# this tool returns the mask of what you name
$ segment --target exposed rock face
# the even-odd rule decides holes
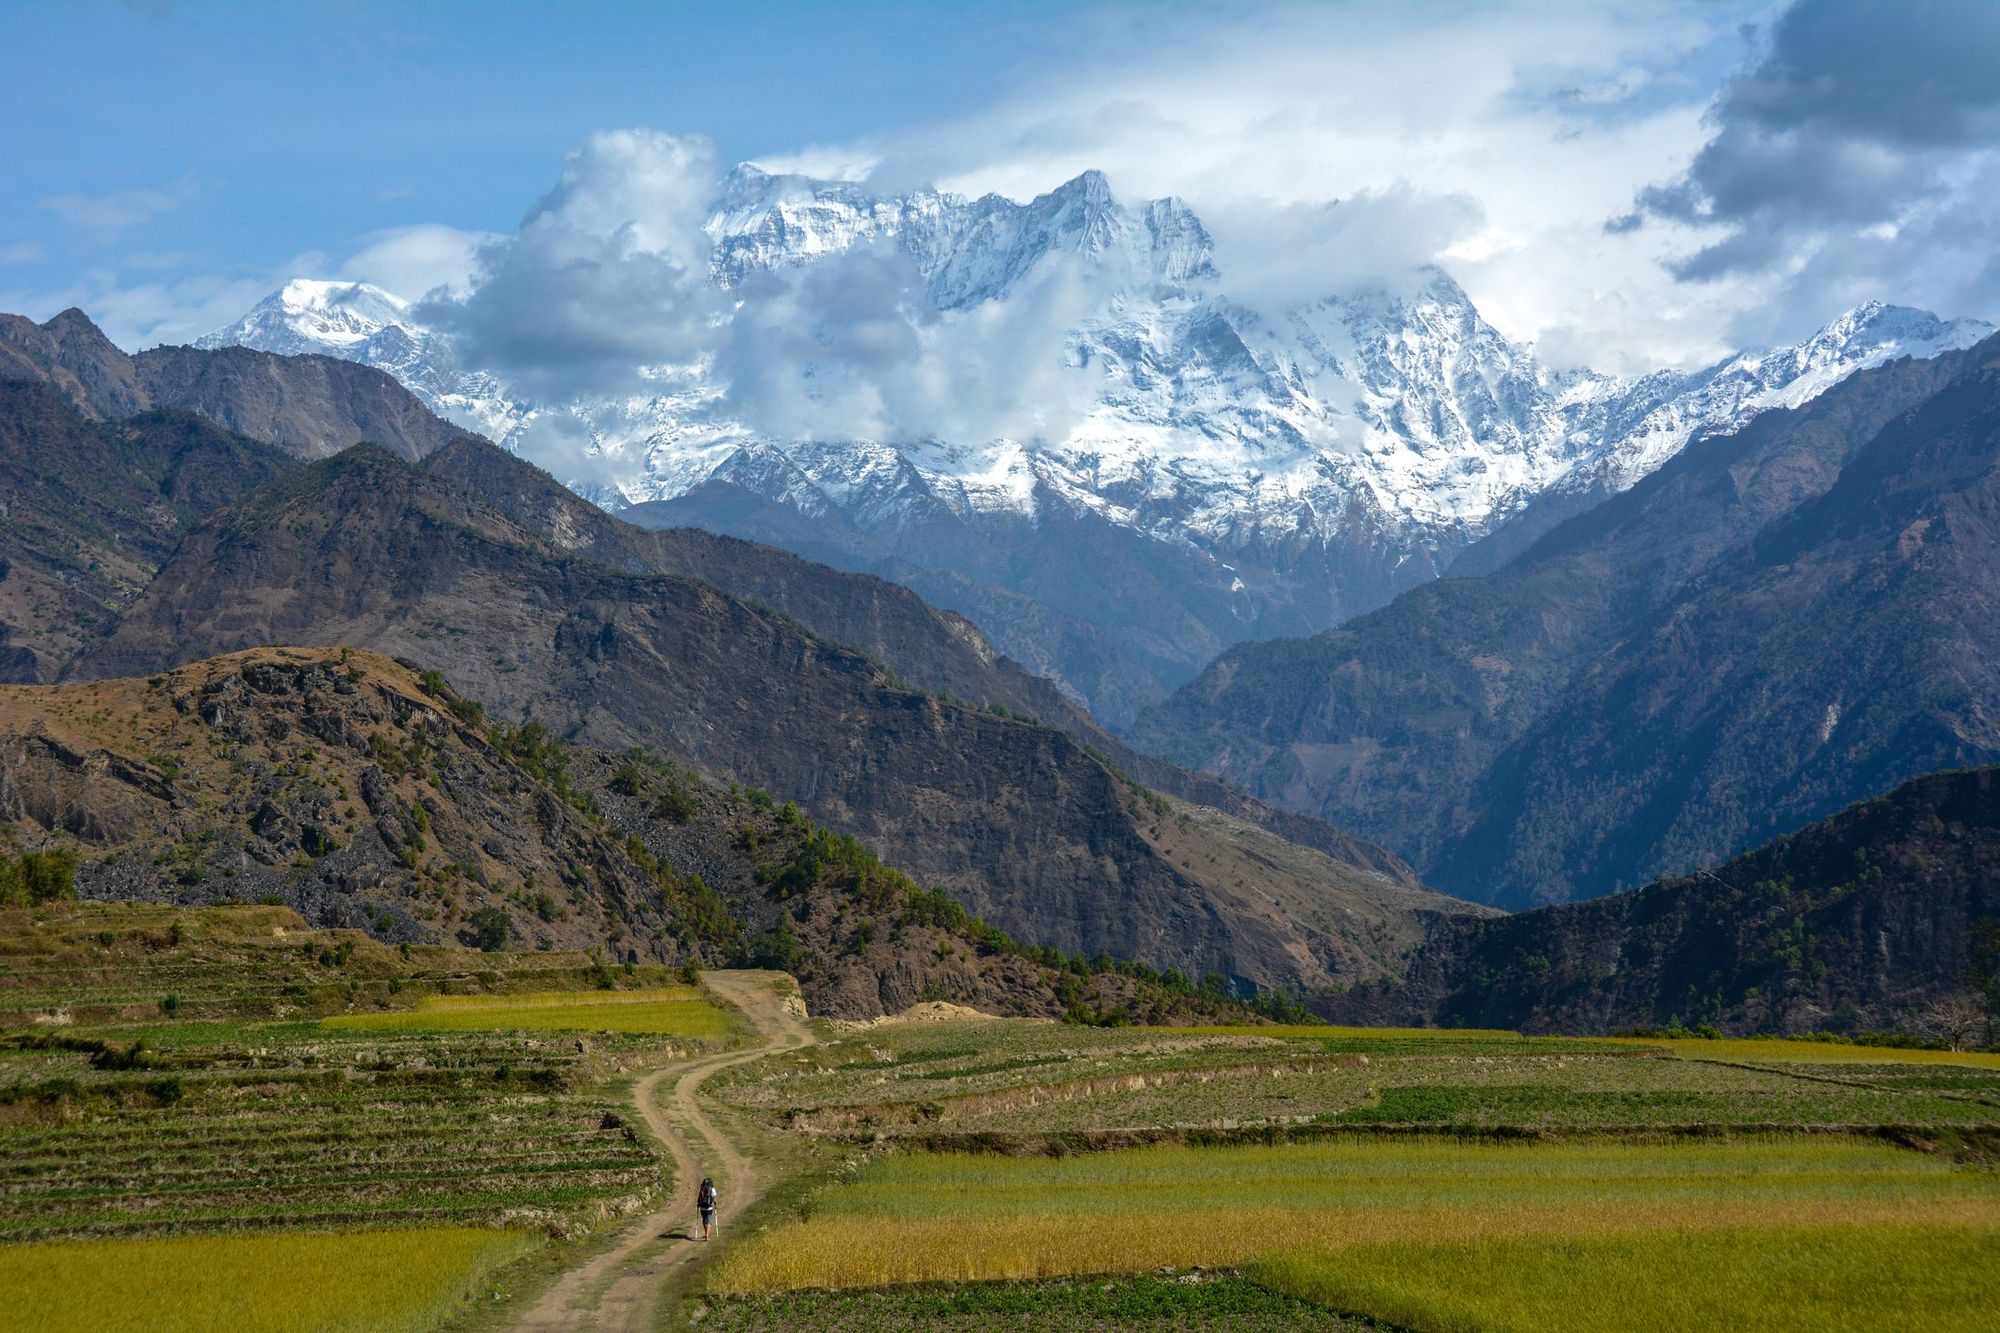
[[[1404,985],[1358,988],[1329,1007],[1341,1019],[1518,1028],[1534,1032],[1609,1032],[1638,1026],[1713,1023],[1731,1032],[1869,1031],[1909,1026],[1925,1006],[1961,985],[1978,928],[2000,926],[2000,768],[1928,776],[1699,876],[1681,878],[1586,903],[1559,905],[1500,919],[1446,921],[1416,954]]]
[[[141,673],[252,645],[300,643],[360,645],[441,667],[461,689],[510,719],[532,716],[560,735],[613,750],[645,745],[798,802],[818,821],[854,835],[1018,937],[1083,955],[1101,952],[1269,985],[1306,986],[1393,970],[1436,912],[1469,908],[1410,886],[1403,868],[1378,851],[1350,860],[1281,841],[1231,815],[1186,809],[1133,789],[1065,732],[904,688],[874,660],[811,635],[790,620],[681,577],[619,572],[527,530],[467,490],[369,449],[308,467],[196,528],[111,636],[73,668],[87,678]]]
[[[1513,907],[1600,893],[1720,858],[1922,772],[2000,759],[2000,527],[2000,340],[1961,352],[1864,371],[1800,408],[1766,414],[1736,434],[1702,440],[1624,494],[1556,528],[1499,573],[1418,588],[1382,611],[1322,636],[1233,649],[1136,731],[1142,741],[1239,781],[1270,801],[1338,820],[1406,855],[1433,884]]]
[[[952,905],[781,808],[708,785],[684,769],[487,729],[464,699],[377,655],[341,650],[263,649],[202,662],[148,679],[0,689],[0,826],[16,846],[66,845],[79,852],[78,887],[85,896],[205,903],[281,898],[316,925],[364,928],[385,939],[474,942],[497,911],[509,947],[600,948],[608,960],[780,963],[798,974],[814,1013],[865,1019],[939,995],[993,1012],[1052,1016],[1072,1002],[1140,1017],[1201,1019],[1231,1006],[1115,975],[1084,977],[996,944]]]
[[[281,356],[245,348],[161,347],[127,357],[78,310],[70,309],[39,326],[19,316],[0,315],[0,379],[49,382],[65,393],[86,416],[114,422],[151,409],[184,409],[206,417],[230,431],[272,444],[294,456],[319,459],[366,440],[409,458],[422,457],[464,433],[432,413],[383,371],[330,356]]]

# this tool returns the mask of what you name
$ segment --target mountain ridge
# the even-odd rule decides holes
[[[814,636],[793,621],[684,578],[599,564],[524,527],[456,483],[378,450],[359,448],[302,468],[197,525],[114,631],[70,667],[73,680],[143,674],[224,652],[273,643],[349,644],[436,665],[506,721],[535,718],[554,733],[616,752],[642,745],[797,802],[817,821],[854,835],[1018,937],[1085,955],[1099,952],[1293,989],[1388,968],[1421,936],[1429,912],[1477,909],[1414,887],[1401,864],[1350,840],[1327,852],[1295,844],[1237,817],[1146,792],[1065,732],[906,688],[873,659]]]
[[[1731,1033],[1912,1030],[1925,1007],[1963,988],[1979,930],[2000,923],[2000,768],[1927,774],[1716,867],[1620,894],[1478,922],[1445,921],[1416,953],[1403,984],[1360,986],[1324,1006],[1339,1021],[1512,1028],[1533,1032],[1602,1033],[1634,1028],[1713,1024]]]
[[[1984,508],[1997,480],[2000,339],[1970,349],[1866,370],[1799,407],[1762,415],[1734,434],[1706,438],[1624,493],[1555,528],[1496,574],[1431,583],[1376,613],[1316,637],[1235,648],[1135,730],[1137,738],[1186,763],[1223,773],[1278,804],[1327,814],[1405,854],[1433,882],[1515,907],[1598,893],[1720,858],[1928,769],[1982,764],[1998,752],[1987,609],[2000,552]]]
[[[350,285],[296,282],[205,343],[322,351],[379,363],[444,412],[517,449],[557,422],[591,454],[590,475],[563,477],[605,503],[668,502],[671,518],[782,546],[800,541],[785,512],[838,534],[809,553],[848,568],[970,581],[960,606],[1010,655],[1046,670],[1115,726],[1237,641],[1325,629],[1447,570],[1462,551],[1520,518],[1530,529],[1631,484],[1693,438],[1811,394],[1864,364],[1966,344],[1991,328],[1868,303],[1795,348],[1737,355],[1695,372],[1663,371],[1631,381],[1547,367],[1494,330],[1446,273],[1428,269],[1397,290],[1320,294],[1268,313],[1232,300],[1206,227],[1180,200],[1123,205],[1100,173],[1086,173],[1026,203],[921,190],[883,197],[856,183],[772,175],[744,166],[727,177],[707,222],[709,281],[745,309],[830,265],[875,263],[884,248],[909,264],[929,329],[1040,299],[1034,284],[1066,264],[1089,298],[1041,357],[1077,410],[1042,436],[867,433],[829,426],[803,437],[760,425],[746,390],[709,362],[659,373],[657,386],[635,396],[538,398],[456,358],[451,342],[396,298]],[[801,392],[828,405],[857,370],[836,358],[799,367]],[[700,504],[703,488],[721,483],[762,499],[771,510]],[[1117,654],[1053,628],[1065,616],[1097,627]],[[1093,595],[1107,566],[1127,600]]]

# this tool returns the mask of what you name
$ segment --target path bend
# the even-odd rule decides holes
[[[671,1156],[675,1182],[669,1199],[628,1225],[612,1247],[566,1273],[513,1326],[528,1333],[562,1330],[641,1330],[669,1272],[692,1258],[699,1243],[686,1237],[693,1229],[695,1187],[703,1174],[717,1177],[720,1190],[718,1221],[725,1226],[762,1193],[766,1185],[756,1162],[731,1142],[705,1114],[696,1095],[703,1083],[719,1071],[780,1051],[796,1049],[815,1042],[795,993],[776,989],[782,974],[763,972],[709,972],[703,984],[746,1017],[762,1041],[750,1048],[670,1064],[641,1078],[631,1093],[640,1115]],[[665,1238],[669,1243],[652,1253],[641,1253]],[[659,1095],[662,1082],[673,1083],[665,1099]]]

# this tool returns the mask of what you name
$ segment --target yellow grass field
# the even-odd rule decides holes
[[[422,1229],[334,1233],[297,1232],[36,1244],[0,1247],[0,1328],[37,1333],[307,1333],[344,1333],[348,1330],[394,1333],[433,1328],[456,1307],[483,1274],[524,1250],[531,1243],[526,1234],[484,1229]]]
[[[1441,1140],[1338,1140],[1276,1147],[1146,1148],[1056,1159],[910,1153],[884,1158],[817,1200],[810,1216],[761,1234],[717,1266],[718,1290],[745,1292],[1018,1278],[1240,1265],[1287,1252],[1344,1250],[1351,1246],[1581,1237],[1630,1232],[1695,1232],[1719,1228],[1924,1226],[1987,1229],[2000,1238],[2000,1179],[1911,1152],[1864,1142],[1799,1137],[1693,1143],[1492,1144]]]
[[[1756,1038],[1687,1039],[1602,1038],[1608,1044],[1666,1047],[1684,1058],[1735,1061],[1752,1063],[1897,1064],[1909,1063],[2000,1069],[2000,1052],[1963,1052],[1854,1045],[1842,1043]]]
[[[604,1031],[644,1035],[680,1036],[703,1040],[724,1038],[735,1029],[729,1016],[694,987],[670,987],[631,991],[544,992],[531,994],[427,997],[414,1009],[334,1016],[321,1021],[323,1026],[332,1030],[400,1032],[457,1032],[497,1030]]]
[[[1333,1040],[1346,1039],[1370,1039],[1524,1040],[1519,1033],[1507,1030],[1456,1028],[1379,1028],[1279,1024],[1259,1025],[1166,1026],[1146,1030],[1163,1034],[1191,1036],[1231,1036]]]
[[[1733,1328],[1779,1333],[1814,1333],[1834,1329],[1908,1330],[1912,1333],[1971,1333],[2000,1326],[2000,1231],[1990,1227],[1884,1225],[1866,1228],[1781,1226],[1751,1230],[1637,1233],[1442,1244],[1416,1242],[1348,1247],[1337,1252],[1279,1257],[1254,1269],[1257,1280],[1280,1291],[1417,1330],[1487,1329],[1493,1333],[1533,1333],[1556,1328],[1584,1328],[1612,1333],[1694,1333]]]
[[[1958,1052],[1775,1038],[1703,1038],[1561,1037],[1546,1039],[1571,1047],[1583,1044],[1667,1049],[1685,1058],[1756,1062],[1887,1064],[1910,1063],[2000,1069],[2000,1052]],[[1265,1037],[1278,1039],[1369,1040],[1539,1041],[1508,1030],[1456,1028],[1373,1028],[1276,1024],[1258,1025],[1164,1027],[1156,1031],[1172,1035]]]

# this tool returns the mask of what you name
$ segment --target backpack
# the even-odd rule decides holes
[[[698,1191],[697,1202],[699,1207],[703,1209],[713,1209],[716,1202],[716,1191],[712,1182],[704,1180]]]

